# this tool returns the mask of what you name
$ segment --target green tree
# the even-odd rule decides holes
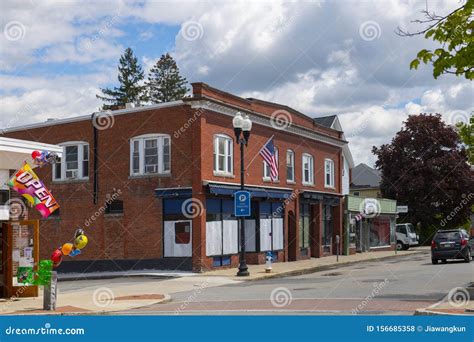
[[[179,69],[174,59],[167,53],[159,59],[150,71],[148,78],[148,82],[146,83],[147,89],[148,100],[154,103],[159,103],[173,101],[182,99],[189,90],[187,87],[187,81],[185,77],[180,76]]]
[[[429,12],[427,9],[423,11],[425,18],[416,20],[414,22],[428,27],[416,32],[409,32],[398,28],[397,33],[402,36],[407,36],[424,35],[425,39],[430,39],[440,44],[440,46],[434,50],[424,49],[418,52],[417,56],[410,64],[410,69],[417,69],[421,62],[425,64],[431,63],[433,66],[433,75],[435,79],[444,74],[454,74],[458,76],[462,76],[470,80],[474,79],[474,23],[473,18],[474,0],[467,0],[464,4],[446,15],[438,15],[433,12]]]
[[[105,88],[101,89],[103,95],[96,95],[96,97],[110,104],[104,104],[102,109],[109,109],[117,106],[121,107],[128,103],[132,103],[139,105],[146,100],[145,91],[145,86],[141,83],[144,79],[144,73],[135,56],[131,48],[127,48],[124,53],[120,58],[118,68],[118,76],[119,86],[112,88]]]
[[[409,116],[403,127],[395,136],[390,144],[385,144],[379,147],[373,147],[372,151],[378,158],[375,165],[382,173],[381,189],[383,197],[396,199],[400,203],[408,205],[409,211],[405,217],[405,221],[415,224],[420,223],[420,232],[421,242],[428,243],[436,229],[457,227],[467,222],[471,212],[471,202],[464,203],[466,198],[470,200],[470,194],[474,192],[474,181],[467,158],[466,150],[461,144],[460,138],[455,129],[444,123],[439,114],[433,115],[421,114]]]
[[[465,123],[461,122],[456,125],[457,130],[462,142],[466,145],[466,148],[468,153],[469,161],[471,165],[474,165],[474,116],[471,116],[470,121],[469,123]]]

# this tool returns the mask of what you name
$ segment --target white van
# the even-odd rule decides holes
[[[419,244],[419,238],[415,231],[414,226],[410,223],[406,223],[402,224],[396,224],[397,250],[407,250],[411,247]]]

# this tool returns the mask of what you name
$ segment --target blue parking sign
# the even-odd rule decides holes
[[[250,203],[251,195],[249,191],[236,191],[234,194],[234,215],[237,217],[250,216],[251,214]]]

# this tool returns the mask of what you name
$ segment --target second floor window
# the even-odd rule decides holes
[[[53,179],[56,180],[88,179],[89,175],[89,145],[85,142],[72,142],[70,143],[59,144],[63,147],[63,155],[62,159],[55,163],[53,169]]]
[[[263,165],[264,169],[263,172],[263,176],[264,180],[270,180],[271,178],[271,170],[270,166],[267,162],[263,161]],[[276,147],[274,147],[275,157],[277,169],[279,169],[279,155],[278,148]],[[279,176],[276,177],[279,178]],[[275,180],[278,181],[278,180],[279,179]]]
[[[328,187],[332,187],[336,186],[334,184],[334,161],[330,159],[326,159],[325,162],[325,186]]]
[[[151,134],[133,138],[130,143],[131,149],[130,166],[132,175],[164,174],[170,173],[170,139],[169,135],[157,134]]]
[[[214,135],[214,173],[222,174],[233,175],[233,140],[229,137],[225,135]]]
[[[287,150],[286,159],[287,179],[288,182],[293,182],[295,181],[294,168],[295,166],[294,161],[295,156],[293,151],[291,150]]]
[[[303,184],[306,185],[313,185],[314,183],[314,161],[313,156],[312,156],[308,154],[303,154],[302,159],[302,172]]]

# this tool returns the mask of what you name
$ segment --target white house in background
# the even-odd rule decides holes
[[[343,163],[342,186],[342,195],[349,195],[350,185],[350,174],[351,170],[355,165],[347,142],[343,147]],[[328,116],[315,118],[314,119],[315,123],[333,129],[343,132],[343,130],[337,115]],[[341,138],[345,140],[344,133]]]
[[[36,167],[32,162],[31,153],[36,150],[42,151],[45,150],[55,152],[60,158],[62,155],[62,147],[56,145],[46,144],[31,141],[15,139],[0,137],[0,221],[8,221],[10,218],[10,210],[9,206],[10,200],[10,192],[9,188],[6,184],[10,177],[10,170],[16,170],[20,168],[26,160],[28,161],[32,167]]]

